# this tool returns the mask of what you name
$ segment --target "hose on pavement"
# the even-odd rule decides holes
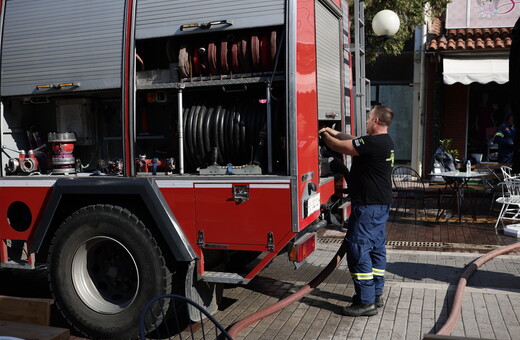
[[[268,307],[258,311],[248,316],[234,324],[228,332],[231,337],[234,338],[245,328],[253,323],[277,312],[310,293],[330,275],[338,266],[345,255],[346,251],[346,243],[344,240],[343,242],[335,255],[326,267],[309,283],[301,288],[296,292]]]
[[[460,315],[465,287],[468,280],[476,269],[489,260],[497,256],[511,252],[520,249],[520,242],[511,245],[498,248],[480,257],[469,265],[461,276],[459,280],[449,317],[443,326],[435,335],[450,335],[458,320]]]

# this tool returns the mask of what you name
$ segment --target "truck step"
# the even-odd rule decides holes
[[[201,277],[202,280],[208,282],[222,283],[233,284],[244,284],[248,283],[251,279],[245,279],[245,276],[236,273],[222,272],[218,272],[206,271]]]

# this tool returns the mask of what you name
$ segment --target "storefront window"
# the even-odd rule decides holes
[[[394,112],[394,119],[392,125],[388,131],[393,140],[395,145],[395,161],[402,163],[407,163],[411,161],[412,145],[412,103],[413,87],[406,85],[375,85],[371,87],[371,98],[373,102],[390,107]]]

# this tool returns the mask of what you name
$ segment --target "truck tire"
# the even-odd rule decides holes
[[[67,321],[78,331],[89,338],[115,339],[137,338],[139,325],[139,316],[146,303],[155,296],[170,293],[172,288],[172,276],[161,251],[152,235],[142,222],[128,210],[113,205],[91,205],[76,211],[63,222],[57,231],[51,243],[48,266],[50,287],[57,306]]]

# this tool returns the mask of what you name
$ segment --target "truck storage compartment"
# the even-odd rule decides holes
[[[2,48],[2,75],[0,91],[1,96],[49,94],[53,92],[97,90],[119,88],[121,84],[122,43],[124,10],[125,1],[121,0],[114,1],[94,0],[86,2],[81,0],[60,1],[56,0],[37,1],[25,0],[5,1],[5,19],[3,27]]]
[[[241,86],[230,93],[224,88],[218,87],[211,89],[194,89],[190,92],[186,91],[183,100],[182,118],[177,113],[177,93],[173,91],[155,91],[151,90],[138,92],[136,154],[143,159],[174,157],[178,166],[179,140],[178,122],[182,119],[183,138],[184,168],[187,173],[216,174],[257,174],[268,173],[268,164],[271,164],[271,173],[286,173],[285,116],[283,87],[276,87],[272,90],[279,99],[267,102],[264,85],[248,85],[248,87]],[[142,161],[138,166],[138,172],[153,172]],[[269,104],[271,113],[271,125],[267,127],[267,114]],[[269,158],[268,146],[273,150]],[[268,140],[268,128],[272,138]],[[157,97],[165,99],[158,102]]]
[[[283,27],[234,30],[223,32],[200,29],[196,34],[145,39],[136,41],[137,71],[136,153],[141,160],[137,165],[138,173],[154,172],[153,158],[160,158],[161,167],[165,160],[161,156],[174,157],[175,169],[173,173],[196,173],[206,175],[238,174],[243,175],[276,174],[288,175],[287,122],[285,91],[285,43]],[[162,138],[162,142],[151,142]]]
[[[3,100],[4,110],[2,118],[2,175],[33,175],[37,174],[72,175],[79,172],[92,173],[97,169],[99,160],[107,159],[117,160],[122,158],[122,147],[120,111],[121,103],[117,92],[107,91],[102,96],[92,93],[87,97],[74,98],[70,97],[39,96],[9,97]],[[30,159],[34,159],[32,167],[23,165]]]
[[[134,156],[136,175],[174,174],[235,175],[288,174],[287,123],[285,65],[285,43],[283,26],[215,32],[155,38],[136,41],[136,77],[135,114],[133,122],[135,129]],[[2,138],[2,173],[9,175],[48,174],[73,175],[79,173],[105,175],[121,175],[123,171],[123,153],[121,99],[121,89],[98,91],[87,90],[84,86],[55,87],[58,78],[50,78],[44,81],[52,86],[35,90],[34,79],[25,92],[16,93],[6,89],[3,97],[4,107]],[[107,43],[102,37],[90,46],[96,50],[98,43]],[[91,76],[103,83],[103,79],[95,71]],[[2,71],[9,73],[9,64],[2,63]],[[32,167],[21,167],[26,162]]]

